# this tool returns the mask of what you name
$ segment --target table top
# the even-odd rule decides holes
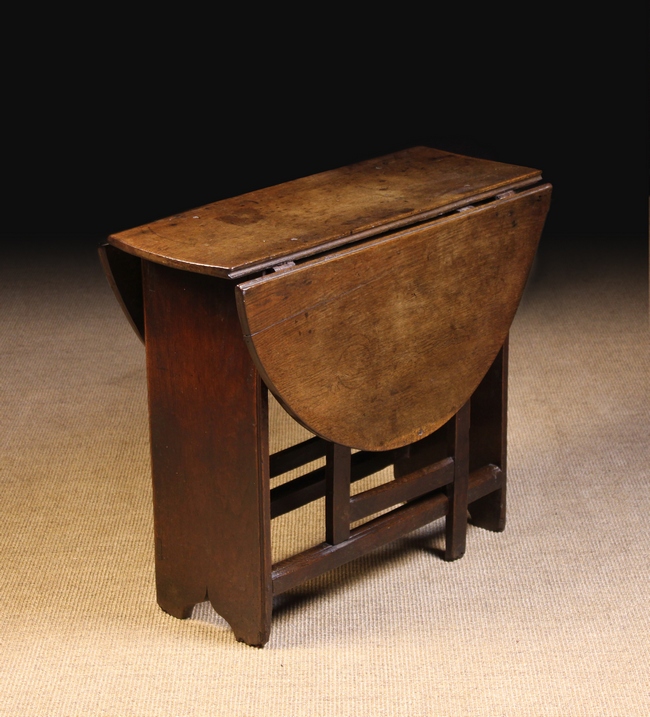
[[[409,149],[223,200],[110,236],[109,243],[129,253],[154,262],[190,271],[228,278],[240,278],[278,264],[316,255],[359,240],[432,218],[514,188],[524,187],[539,181],[542,175],[538,170],[464,156],[426,147]]]
[[[235,294],[243,333],[262,379],[288,412],[312,432],[341,445],[375,452],[411,444],[438,429],[465,404],[491,365],[507,335],[525,285],[550,203],[551,186],[542,184],[458,212],[362,242],[235,285]]]

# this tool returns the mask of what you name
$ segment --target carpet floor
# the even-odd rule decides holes
[[[150,474],[144,349],[123,317],[102,274],[92,242],[26,241],[0,264],[0,714],[14,717],[177,717],[308,717],[641,717],[650,714],[650,430],[648,327],[648,272],[644,247],[613,238],[606,241],[555,237],[544,242],[511,332],[508,527],[499,535],[470,526],[464,559],[449,564],[437,557],[445,535],[439,521],[286,594],[276,601],[270,643],[260,650],[236,642],[228,625],[206,603],[196,606],[190,620],[176,620],[159,610],[155,599]],[[275,558],[322,540],[322,502],[317,502],[272,522]],[[294,443],[306,433],[273,402],[271,409],[272,449]]]

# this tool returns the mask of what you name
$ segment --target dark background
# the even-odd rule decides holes
[[[402,12],[352,26],[349,18],[315,15],[309,18],[251,17],[209,19],[199,16],[165,18],[163,22],[105,13],[94,18],[39,16],[36,31],[20,32],[5,54],[3,172],[5,179],[2,234],[8,243],[28,245],[71,237],[95,244],[108,234],[226,197],[419,144],[541,169],[545,179],[554,185],[554,197],[545,232],[546,241],[591,236],[605,242],[647,244],[647,25],[644,10],[635,16],[592,11],[590,17],[569,17],[531,6],[520,17],[460,8],[452,18]]]

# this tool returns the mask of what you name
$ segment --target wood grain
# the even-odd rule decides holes
[[[543,185],[418,227],[337,252],[287,270],[242,283],[237,288],[238,309],[249,347],[264,381],[289,413],[313,432],[330,441],[365,450],[388,450],[419,440],[446,422],[469,398],[492,363],[506,337],[530,269],[550,201],[550,185]]]
[[[252,645],[261,645],[268,639],[271,615],[271,575],[268,443],[266,394],[242,338],[230,282],[144,262],[145,318],[156,546],[156,577],[158,602],[164,610],[177,617],[188,617],[193,604],[209,599],[217,612],[229,622],[238,639]]]
[[[307,256],[433,216],[497,194],[507,188],[538,182],[541,176],[538,170],[468,157],[425,147],[416,147],[407,150],[285,183],[214,203],[113,235],[108,240],[110,244],[150,261],[191,271],[225,277],[243,276],[280,262]]]

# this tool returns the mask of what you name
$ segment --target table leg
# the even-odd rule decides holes
[[[445,560],[456,560],[464,555],[466,548],[467,518],[468,504],[469,450],[470,404],[466,402],[447,425],[451,435],[449,454],[454,456],[454,480],[447,488],[449,504],[446,520],[446,537]]]
[[[145,261],[142,267],[150,418],[156,552],[156,577],[158,601],[163,610],[179,618],[188,617],[194,604],[209,599],[217,612],[229,622],[238,640],[260,646],[268,640],[272,606],[267,396],[242,337],[231,284],[220,279],[173,269]]]
[[[471,503],[469,509],[472,523],[480,527],[495,531],[504,531],[506,516],[506,469],[507,447],[507,395],[508,373],[508,339],[504,344],[491,367],[471,398],[470,451],[470,471],[487,464],[498,465],[503,474],[501,488]]]
[[[350,538],[350,488],[351,466],[351,448],[334,443],[328,443],[326,450],[326,542],[336,545]]]

